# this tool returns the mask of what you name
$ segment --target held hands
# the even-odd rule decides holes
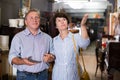
[[[25,64],[31,66],[37,64],[36,62],[32,62],[27,59],[29,58],[22,58],[22,59],[24,63]]]
[[[55,56],[51,54],[46,53],[43,58],[43,61],[46,62],[52,62],[55,58]]]
[[[34,60],[33,61],[32,56],[31,56],[27,58],[23,58],[23,62],[27,65],[32,65],[43,62],[41,61]]]
[[[22,63],[23,64],[31,66],[41,62],[42,61],[37,61],[27,58],[23,58],[21,59]],[[52,62],[55,58],[55,56],[51,54],[46,53],[43,58],[43,61],[46,62]]]
[[[84,26],[88,18],[88,14],[84,14],[84,15],[81,22],[81,26]]]

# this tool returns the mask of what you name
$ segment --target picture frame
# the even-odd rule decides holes
[[[113,12],[115,13],[110,13],[109,24],[109,35],[114,35],[114,31],[116,23],[117,15],[118,17],[118,12]]]
[[[117,6],[116,4],[117,8],[117,12],[120,12],[120,0],[116,0]]]
[[[30,10],[31,6],[31,0],[21,0],[21,2],[20,3],[22,4],[20,4],[21,8],[23,17],[25,17],[25,14]]]
[[[23,7],[22,5],[23,9],[25,7],[28,9],[30,9],[31,5],[31,0],[22,0],[22,3]]]

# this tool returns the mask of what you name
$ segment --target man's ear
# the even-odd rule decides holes
[[[27,24],[26,19],[24,22],[26,26]]]

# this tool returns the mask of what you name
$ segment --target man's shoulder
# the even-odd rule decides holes
[[[42,35],[46,37],[47,38],[52,38],[50,35],[44,32],[42,32]]]
[[[23,30],[19,32],[14,35],[14,37],[19,37],[23,35],[24,35],[24,30]]]
[[[20,35],[24,33],[24,30],[18,32],[14,35]]]

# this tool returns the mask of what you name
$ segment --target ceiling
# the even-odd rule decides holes
[[[106,10],[108,5],[112,5],[106,0],[55,0],[55,2],[53,4],[53,11],[55,11],[63,9],[69,14],[73,17],[80,17],[80,18],[86,13],[90,14],[89,15],[89,18],[94,18],[95,14],[97,14],[101,17],[99,18],[104,18],[105,17],[104,14],[105,10]]]

